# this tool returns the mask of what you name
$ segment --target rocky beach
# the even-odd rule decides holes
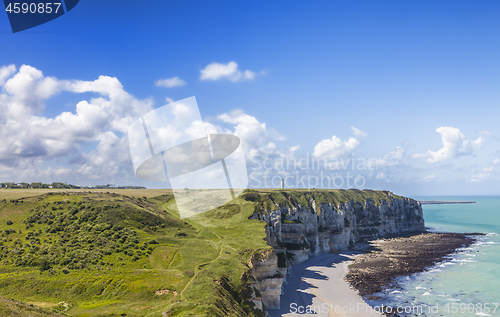
[[[384,287],[395,287],[394,282],[395,278],[425,271],[437,263],[449,259],[451,255],[461,248],[467,247],[475,242],[474,234],[446,233],[423,233],[423,234],[376,240],[371,243],[371,251],[356,257],[353,264],[349,265],[349,270],[345,279],[352,287],[356,289],[363,298],[367,300],[371,300],[384,301],[384,299],[374,295],[380,292]],[[394,315],[387,314],[390,316],[398,316]]]

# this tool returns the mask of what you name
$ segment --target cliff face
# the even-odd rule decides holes
[[[339,252],[353,246],[356,242],[410,232],[425,231],[422,209],[420,203],[412,199],[393,195],[389,192],[348,190],[344,191],[340,190],[331,194],[325,191],[311,192],[289,191],[275,192],[267,196],[273,203],[262,203],[250,218],[263,220],[267,223],[266,230],[268,242],[276,252],[264,260],[253,263],[253,274],[256,280],[253,286],[260,292],[262,298],[255,298],[255,303],[260,305],[259,300],[268,308],[279,308],[281,285],[289,272],[291,264],[305,261],[310,257],[320,253]],[[263,201],[262,194],[259,194],[259,201]]]

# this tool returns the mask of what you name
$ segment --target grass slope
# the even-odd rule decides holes
[[[160,316],[167,310],[171,316],[183,316],[228,315],[227,307],[231,307],[229,315],[246,316],[253,314],[248,302],[244,302],[241,278],[248,269],[247,264],[252,256],[269,248],[265,242],[264,223],[247,219],[253,211],[253,205],[238,200],[213,212],[222,213],[228,208],[231,213],[212,223],[208,215],[185,221],[180,219],[170,192],[152,198],[127,196],[113,193],[55,191],[41,195],[22,198],[0,198],[0,296],[12,298],[73,316]]]
[[[0,316],[5,317],[62,317],[66,316],[66,315],[52,311],[41,308],[30,304],[26,304],[21,302],[10,299],[4,298],[0,298]]]
[[[232,202],[213,210],[188,219],[180,219],[170,190],[81,190],[15,190],[0,190],[0,296],[2,317],[17,311],[29,317],[33,310],[30,304],[47,309],[35,313],[62,313],[72,316],[259,316],[248,301],[249,287],[248,264],[252,257],[264,254],[272,248],[265,242],[265,222],[247,219],[253,213],[274,210],[279,206],[310,205],[313,199],[318,204],[325,202],[344,203],[348,201],[363,202],[370,198],[377,204],[391,196],[389,192],[364,190],[249,190]],[[10,301],[7,297],[21,301],[27,304]]]
[[[374,205],[380,205],[383,200],[389,201],[391,197],[398,198],[402,198],[401,196],[395,195],[388,191],[363,190],[353,189],[346,190],[342,189],[314,189],[310,190],[300,189],[254,189],[247,190],[243,196],[245,200],[255,202],[255,212],[261,212],[265,210],[272,211],[282,207],[291,207],[297,205],[312,207],[312,200],[316,203],[318,215],[320,211],[320,205],[324,203],[331,203],[337,206],[349,202],[359,203],[363,205],[368,200],[372,200]]]

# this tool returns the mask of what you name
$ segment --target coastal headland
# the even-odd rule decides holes
[[[349,289],[343,278],[352,255],[343,253],[363,241],[425,232],[421,202],[385,191],[361,190],[254,189],[246,191],[232,202],[191,218],[180,219],[171,190],[120,189],[112,190],[41,190],[5,189],[0,192],[1,263],[5,276],[1,281],[0,295],[69,315],[86,315],[126,314],[130,316],[228,316],[266,316],[268,312],[281,307],[280,297],[283,285],[291,276],[292,265],[329,258],[315,266],[329,265],[324,270],[330,282],[341,283]],[[352,289],[345,301],[358,301],[363,304],[361,297]],[[329,301],[321,289],[314,295]],[[337,302],[344,302],[343,297],[335,297]]]

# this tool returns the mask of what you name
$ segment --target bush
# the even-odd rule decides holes
[[[63,268],[62,271],[62,273],[67,274],[69,273],[69,270],[67,268]]]
[[[13,221],[9,220],[7,220],[6,223],[8,225],[12,225],[13,223]]]
[[[43,260],[40,260],[39,267],[40,265],[40,271],[45,271],[50,269],[51,268],[50,266],[50,262],[45,259],[41,259]]]
[[[159,243],[156,239],[152,239],[154,240],[149,241],[149,244],[159,244]]]

